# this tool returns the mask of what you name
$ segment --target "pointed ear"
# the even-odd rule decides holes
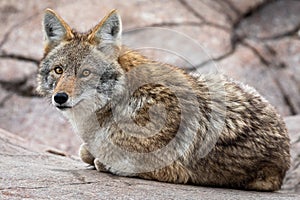
[[[49,51],[53,48],[59,44],[64,40],[69,40],[73,38],[74,36],[71,29],[65,21],[51,9],[46,9],[44,14],[43,23],[44,32],[46,43],[45,52]]]
[[[99,24],[94,27],[88,37],[89,41],[93,44],[96,44],[98,49],[108,56],[111,57],[117,58],[119,55],[120,50],[121,46],[122,24],[121,19],[119,15],[116,10],[112,10]]]

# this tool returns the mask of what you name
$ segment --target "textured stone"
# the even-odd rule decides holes
[[[195,66],[211,58],[215,58],[223,55],[227,53],[231,50],[230,35],[226,31],[210,26],[204,25],[199,27],[182,25],[182,26],[163,28],[157,27],[140,29],[124,33],[124,44],[132,48],[140,50],[152,59],[179,66],[184,68],[189,66],[185,65],[191,65]],[[150,38],[147,40],[144,38]]]
[[[37,70],[37,66],[36,65],[29,62],[20,61],[13,59],[0,59],[0,82],[14,82],[12,83],[20,82],[24,81],[33,74],[36,74]]]
[[[249,1],[233,0],[227,0],[231,3],[232,7],[233,7],[241,13],[243,14],[247,13],[251,10],[252,10],[256,7],[257,7],[262,4],[270,0],[253,0]]]
[[[294,194],[245,192],[241,191],[166,184],[142,180],[122,178],[85,169],[85,165],[76,159],[40,153],[50,149],[54,153],[76,155],[81,140],[72,130],[69,124],[46,100],[36,97],[33,90],[36,86],[36,64],[43,54],[43,38],[41,25],[43,10],[47,7],[54,9],[74,28],[80,31],[86,31],[101,20],[111,9],[117,8],[122,16],[124,32],[124,43],[139,49],[151,58],[186,68],[197,66],[200,73],[216,71],[220,71],[233,78],[253,86],[274,105],[283,116],[300,114],[300,39],[296,36],[300,23],[299,1],[293,0],[243,0],[177,0],[151,1],[143,0],[123,1],[111,0],[37,1],[5,0],[0,2],[0,126],[14,133],[0,132],[0,161],[0,199],[19,199],[23,198],[40,199],[100,198],[165,199],[179,198],[186,199],[197,199],[201,198],[216,199],[298,199]],[[292,166],[287,176],[282,192],[300,193],[299,184],[300,171],[299,143],[299,116],[286,119],[292,142]],[[144,26],[156,26],[154,32],[146,34]],[[207,62],[211,57],[215,59],[215,63]]]
[[[156,24],[173,23],[198,22],[201,21],[195,17],[192,13],[187,12],[185,8],[177,1],[170,0],[166,0],[162,1],[158,0],[149,1],[145,0],[134,0],[129,2],[123,1],[112,1],[110,0],[94,1],[91,4],[91,1],[75,1],[74,3],[59,7],[56,10],[70,25],[80,31],[86,31],[99,22],[107,13],[113,9],[117,9],[122,17],[123,27],[125,30],[154,25]],[[76,13],[76,17],[74,17],[74,13]]]
[[[130,178],[124,178],[104,173],[100,173],[94,170],[87,170],[84,164],[77,159],[72,157],[64,157],[50,154],[38,153],[21,145],[27,142],[22,139],[17,138],[0,129],[0,158],[1,162],[0,169],[0,198],[7,200],[28,198],[31,199],[58,199],[62,200],[67,199],[200,199],[246,199],[270,199],[274,200],[279,199],[290,200],[297,199],[298,195],[293,193],[287,194],[281,192],[271,193],[266,193],[225,189],[175,184],[169,184]]]
[[[0,86],[0,109],[4,106],[4,102],[5,102],[9,95],[9,92],[8,92]]]
[[[0,2],[0,26],[1,30],[0,35],[0,49],[5,51],[9,53],[20,54],[27,57],[31,57],[38,60],[42,56],[42,52],[39,50],[43,47],[42,42],[43,37],[41,31],[41,14],[45,8],[50,7],[54,8],[57,6],[65,5],[71,3],[65,0],[59,1],[43,1],[42,3],[38,3],[34,0],[30,0],[25,2],[18,0],[5,0]]]
[[[290,0],[280,0],[265,6],[259,10],[242,21],[237,31],[240,37],[257,38],[262,39],[269,39],[276,38],[291,32],[297,32],[299,28],[300,22],[300,1]]]
[[[0,59],[0,86],[8,92],[15,93],[26,96],[34,96],[36,92],[35,89],[37,86],[36,78],[37,70],[37,65],[30,62],[26,62],[15,59]]]
[[[285,67],[286,71],[290,71],[291,75],[292,73],[293,75],[292,79],[296,81],[298,86],[300,86],[300,69],[299,65],[300,61],[300,41],[298,36],[294,36],[288,37],[289,36],[273,41],[268,42],[270,46],[271,44],[276,53],[275,56],[279,58],[285,65]]]
[[[218,0],[219,1],[203,0],[199,1],[191,0],[184,0],[181,2],[184,2],[187,7],[188,12],[195,12],[199,19],[200,19],[204,22],[210,24],[214,26],[219,27],[219,26],[226,29],[231,27],[233,22],[237,19],[238,15],[237,13],[233,12],[233,10],[228,5],[226,2]]]
[[[4,102],[3,106],[0,110],[0,127],[16,134],[30,141],[34,144],[37,143],[53,147],[68,154],[76,155],[80,144],[80,140],[78,136],[74,133],[68,122],[44,99],[39,98],[21,97],[17,95],[14,95]],[[40,151],[44,151],[46,149],[40,149]]]
[[[262,67],[266,67],[273,76],[277,84],[278,88],[281,92],[286,104],[289,106],[289,113],[294,115],[300,112],[300,98],[296,98],[300,96],[300,77],[299,79],[300,70],[299,66],[300,42],[298,38],[292,37],[282,37],[284,38],[269,41],[264,43],[259,41],[253,40],[245,40],[245,44],[249,45],[260,59],[262,62]]]
[[[287,192],[293,192],[300,193],[300,151],[299,153],[300,145],[300,126],[299,128],[300,120],[300,115],[296,115],[298,116],[289,117],[285,118],[285,119],[291,140],[291,151],[292,161],[290,169],[287,173],[286,177],[285,178],[285,183],[283,187],[283,189]]]

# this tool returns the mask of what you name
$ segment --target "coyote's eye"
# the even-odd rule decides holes
[[[55,73],[58,74],[62,74],[63,73],[63,69],[60,67],[58,66],[54,68]]]
[[[90,71],[86,69],[84,70],[83,70],[82,74],[85,78],[86,77],[90,75]]]

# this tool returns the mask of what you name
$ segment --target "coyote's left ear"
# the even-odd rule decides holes
[[[122,24],[121,19],[119,15],[116,10],[112,10],[99,24],[94,27],[88,37],[89,41],[94,44],[96,44],[98,49],[108,56],[111,57],[117,58],[119,55],[121,44]]]

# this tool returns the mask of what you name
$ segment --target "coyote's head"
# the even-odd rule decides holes
[[[51,97],[52,104],[62,111],[71,110],[81,105],[88,110],[94,111],[104,106],[112,98],[118,95],[122,88],[124,73],[118,63],[118,59],[121,48],[121,35],[122,29],[120,17],[115,10],[111,12],[97,25],[93,29],[86,33],[78,33],[70,28],[63,19],[50,9],[46,9],[43,22],[46,43],[44,56],[39,68],[38,79],[39,85],[37,90],[42,95]]]

